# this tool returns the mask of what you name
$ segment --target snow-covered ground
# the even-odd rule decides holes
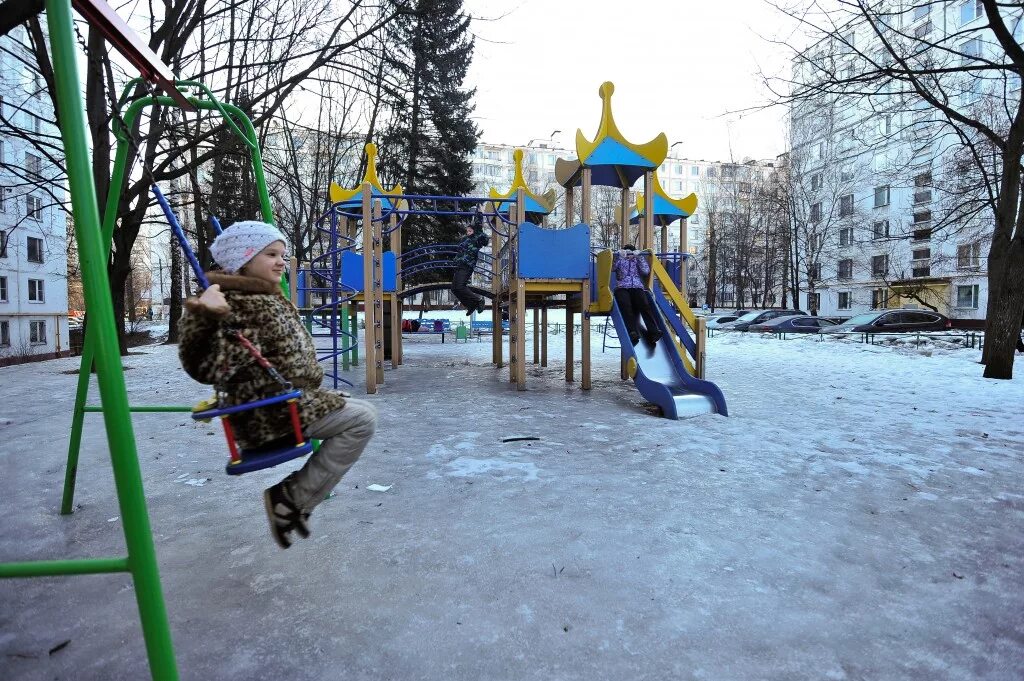
[[[235,479],[222,474],[225,447],[215,425],[195,425],[178,414],[138,415],[134,421],[178,663],[184,679],[1024,679],[1024,380],[983,380],[976,350],[958,349],[948,341],[871,346],[855,340],[779,339],[720,333],[708,342],[708,376],[723,388],[731,414],[675,422],[661,419],[618,374],[618,356],[594,336],[594,389],[587,394],[563,380],[564,336],[549,338],[550,367],[529,366],[527,391],[520,394],[490,362],[490,342],[442,345],[436,335],[408,339],[405,364],[370,398],[381,413],[378,433],[365,456],[313,517],[314,536],[284,553],[270,539],[258,494],[285,472],[279,469]],[[0,561],[120,554],[124,546],[99,415],[88,415],[75,516],[57,515],[77,363],[72,359],[0,369],[0,512]],[[131,582],[121,575],[0,582],[0,674],[3,679],[136,679],[147,673]],[[133,403],[189,404],[208,393],[177,369],[175,347],[149,346],[124,359]]]

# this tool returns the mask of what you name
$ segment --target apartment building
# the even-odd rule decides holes
[[[55,127],[52,105],[28,48],[28,39],[24,27],[17,27],[0,39],[0,201],[0,365],[68,355],[68,316],[67,217],[63,208],[64,186],[61,173],[53,161],[60,154],[60,140]],[[32,141],[42,141],[43,151]]]
[[[897,307],[934,309],[956,320],[984,320],[987,294],[986,256],[991,238],[991,215],[985,210],[967,210],[979,197],[965,190],[970,163],[962,163],[960,139],[930,106],[897,84],[865,97],[866,87],[848,88],[848,93],[810,95],[791,107],[792,170],[798,216],[804,215],[807,223],[800,242],[802,307],[824,315],[849,316],[880,308]],[[802,53],[793,65],[795,87],[814,87],[826,69],[847,79],[889,58],[876,27],[890,40],[903,40],[921,47],[934,64],[945,64],[953,70],[998,57],[999,47],[988,29],[980,0],[952,0],[887,6],[883,24],[854,21]],[[1020,78],[994,79],[966,69],[944,77],[943,87],[958,108],[974,113],[1020,96]],[[1009,22],[1020,43],[1021,25],[1019,9]]]

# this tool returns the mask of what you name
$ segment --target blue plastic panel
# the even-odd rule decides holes
[[[518,252],[520,276],[527,279],[586,279],[590,272],[590,227],[585,224],[579,224],[567,229],[545,229],[531,223],[524,222],[519,225],[519,247]]]
[[[363,292],[363,254],[350,251],[342,251],[342,276],[341,285],[357,292]],[[382,254],[383,273],[383,292],[394,292],[396,284],[396,265],[395,256],[392,251],[387,251]]]

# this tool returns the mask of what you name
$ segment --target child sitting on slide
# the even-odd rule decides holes
[[[287,381],[304,392],[298,407],[305,437],[322,440],[321,448],[309,457],[303,467],[263,492],[272,536],[283,549],[291,546],[293,532],[304,539],[310,535],[308,520],[313,509],[324,500],[358,458],[374,433],[377,413],[369,403],[321,387],[323,371],[317,360],[315,346],[294,305],[281,294],[280,282],[285,269],[285,237],[272,225],[249,220],[231,225],[211,244],[211,254],[224,271],[207,274],[211,285],[199,296],[186,300],[187,314],[182,318],[179,354],[184,370],[198,382],[213,385],[231,407],[279,394],[281,387],[253,358],[225,326],[237,328]],[[276,405],[233,414],[228,417],[243,448],[255,448],[292,433],[288,411]]]
[[[613,263],[613,269],[616,275],[616,287],[614,295],[628,332],[631,344],[635,346],[639,343],[641,335],[637,322],[637,314],[641,315],[646,328],[645,337],[651,345],[655,345],[662,336],[649,300],[644,282],[650,273],[650,266],[645,257],[645,252],[638,253],[633,244],[626,244],[616,253]]]

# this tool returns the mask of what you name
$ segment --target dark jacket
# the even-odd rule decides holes
[[[481,231],[475,231],[472,235],[463,238],[457,245],[458,252],[454,259],[457,266],[466,266],[472,269],[475,267],[480,249],[488,244],[490,238]]]
[[[299,405],[300,419],[304,428],[346,404],[341,393],[321,388],[323,371],[317,360],[315,347],[294,305],[284,297],[277,285],[252,277],[213,272],[207,275],[211,284],[219,284],[231,310],[225,317],[212,316],[192,297],[184,302],[188,313],[181,319],[179,357],[183,367],[190,376],[201,383],[213,385],[225,398],[226,405],[238,405],[282,393],[282,387],[263,369],[259,367],[253,357],[225,327],[230,326],[240,331],[284,378],[304,393]],[[242,447],[254,447],[292,433],[287,406],[283,404],[237,413],[228,418]]]

